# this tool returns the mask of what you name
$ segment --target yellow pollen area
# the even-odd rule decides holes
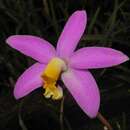
[[[53,58],[48,64],[45,69],[41,76],[44,82],[44,86],[42,87],[46,90],[45,91],[43,95],[47,98],[52,98],[53,100],[57,100],[62,98],[63,97],[63,93],[62,88],[56,85],[57,81],[58,80],[60,75],[62,71],[65,71],[66,67],[65,62],[59,58]]]

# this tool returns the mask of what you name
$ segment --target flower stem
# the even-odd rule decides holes
[[[97,117],[102,123],[104,125],[110,130],[113,130],[112,126],[110,124],[107,120],[102,114],[98,112]]]
[[[64,130],[63,115],[64,109],[64,95],[61,101],[60,112],[60,129],[63,130]]]

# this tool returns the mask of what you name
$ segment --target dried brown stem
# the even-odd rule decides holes
[[[102,123],[104,125],[110,130],[113,130],[112,126],[110,124],[101,113],[98,112],[97,117]]]

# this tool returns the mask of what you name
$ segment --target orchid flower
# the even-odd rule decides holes
[[[77,45],[80,39],[84,32],[86,26],[87,20],[87,15],[84,10],[80,10],[73,13],[68,20],[58,40],[56,49],[47,41],[38,37],[29,35],[14,35],[7,38],[6,42],[12,47],[24,54],[31,57],[37,61],[37,62],[26,70],[18,79],[15,86],[14,91],[14,95],[16,99],[22,98],[34,90],[42,86],[45,90],[43,95],[47,98],[51,98],[53,100],[57,100],[63,98],[63,91],[61,86],[56,82],[61,79],[77,103],[81,108],[90,118],[94,118],[97,114],[99,109],[100,103],[100,95],[98,87],[96,81],[92,75],[89,71],[89,69],[93,69],[111,67],[122,63],[130,59],[126,55],[119,51],[111,48],[103,47],[85,47],[75,51]]]

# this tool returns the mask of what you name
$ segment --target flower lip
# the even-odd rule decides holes
[[[68,67],[67,62],[64,60],[58,57],[55,57],[51,59],[48,63],[44,71],[41,76],[43,79],[45,76],[45,80],[47,76],[48,77],[52,80],[57,80],[60,74],[63,72],[67,71]]]
[[[44,87],[43,87],[45,90],[44,96],[47,98],[52,98],[53,100],[57,100],[62,98],[63,94],[62,90],[61,88],[56,85],[58,84],[56,84],[62,72],[66,71],[67,69],[67,67],[64,61],[57,57],[55,57],[51,59],[47,65],[41,76],[44,82]]]

